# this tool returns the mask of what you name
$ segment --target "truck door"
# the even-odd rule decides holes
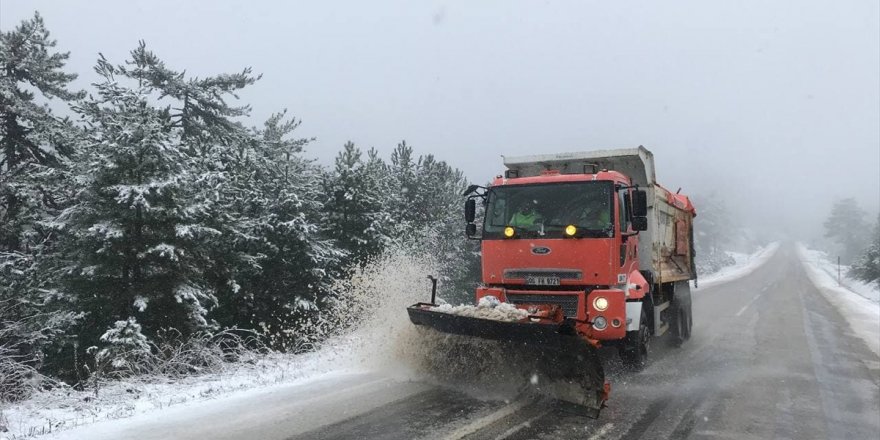
[[[634,236],[627,237],[625,236],[630,230],[630,226],[631,210],[629,204],[629,189],[618,189],[617,206],[617,222],[620,238],[621,236],[620,247],[620,267],[627,269],[627,274],[631,269],[627,263],[630,262],[635,254],[637,242]]]

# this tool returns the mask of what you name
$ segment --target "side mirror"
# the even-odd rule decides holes
[[[476,235],[477,229],[475,224],[473,223],[468,223],[466,226],[466,235],[469,237]]]
[[[638,231],[646,231],[648,228],[648,222],[647,217],[643,216],[633,217],[631,223],[633,230]]]
[[[475,199],[471,198],[465,202],[465,219],[467,223],[473,223],[475,219],[476,208],[476,204]]]
[[[647,196],[645,190],[634,190],[632,193],[632,213],[633,217],[647,217]]]

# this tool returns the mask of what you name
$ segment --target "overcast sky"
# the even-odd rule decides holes
[[[700,1],[676,2],[352,1],[348,2],[42,1],[0,0],[0,28],[7,30],[39,9],[62,50],[72,52],[68,70],[82,74],[76,85],[83,89],[96,78],[91,69],[99,52],[120,63],[142,38],[171,67],[202,75],[236,71],[249,65],[264,77],[241,98],[254,106],[254,124],[283,107],[304,121],[299,135],[319,138],[308,151],[327,165],[345,141],[379,149],[386,158],[399,140],[406,139],[420,154],[431,153],[463,170],[472,181],[483,182],[502,171],[501,156],[644,145],[655,153],[658,180],[674,190],[681,185],[684,193],[722,195],[749,222],[812,230],[824,220],[833,199],[850,195],[875,214],[880,197],[880,1]]]

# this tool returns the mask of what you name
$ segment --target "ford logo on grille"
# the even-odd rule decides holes
[[[545,255],[550,253],[551,249],[547,247],[533,247],[531,251],[533,254],[538,255]]]

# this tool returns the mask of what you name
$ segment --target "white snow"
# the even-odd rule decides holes
[[[322,374],[273,386],[246,390],[219,399],[197,402],[187,402],[164,410],[135,415],[129,418],[90,425],[42,437],[46,440],[121,440],[125,439],[156,440],[178,439],[187,440],[216,439],[220,440],[241,439],[281,439],[293,437],[339,420],[340,416],[353,417],[373,409],[428,390],[431,385],[392,379],[368,373],[334,370]]]
[[[875,287],[844,277],[838,283],[836,263],[830,262],[824,252],[809,249],[804,245],[799,243],[797,249],[801,260],[810,279],[829,302],[837,308],[847,321],[854,333],[865,342],[874,353],[880,356],[880,292]],[[842,267],[841,274],[846,274]]]
[[[0,405],[0,425],[5,425],[8,431],[0,433],[0,440],[9,440],[63,431],[101,421],[110,422],[114,425],[129,423],[127,419],[137,414],[148,419],[162,417],[164,408],[215,399],[259,393],[264,389],[280,385],[303,383],[333,374],[341,374],[353,371],[349,368],[339,368],[332,353],[326,351],[301,355],[270,355],[252,364],[244,363],[230,364],[230,369],[221,373],[200,375],[176,380],[149,377],[136,380],[120,380],[101,385],[98,390],[75,391],[69,388],[62,388],[40,393],[23,402],[12,404]]]
[[[779,248],[779,242],[773,242],[751,254],[747,254],[729,251],[726,252],[737,262],[734,265],[725,267],[717,272],[698,278],[698,284],[700,288],[707,287],[724,283],[729,282],[749,274],[762,265],[772,257]]]
[[[508,322],[521,320],[527,317],[529,313],[525,310],[517,309],[513,304],[500,302],[497,298],[491,296],[487,296],[480,299],[476,306],[470,305],[465,305],[453,306],[449,304],[442,304],[429,310],[445,313],[468,317]]]

